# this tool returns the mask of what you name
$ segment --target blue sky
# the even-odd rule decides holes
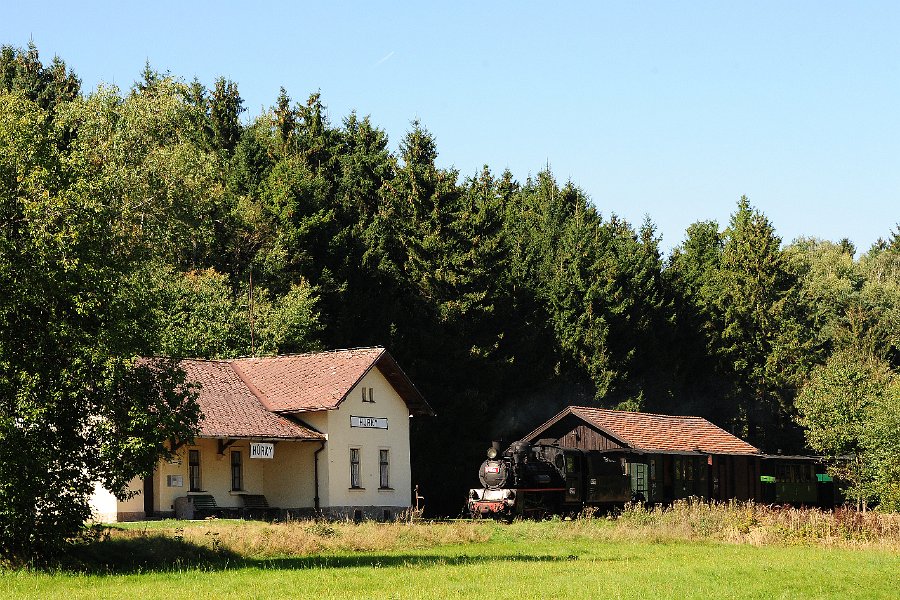
[[[541,3],[482,1],[429,6],[422,2],[255,3],[159,1],[129,8],[125,2],[25,3],[6,7],[0,27],[0,43],[23,46],[33,39],[47,62],[57,53],[78,73],[88,91],[102,81],[129,88],[148,59],[154,68],[210,85],[219,74],[237,82],[251,117],[273,104],[282,85],[296,101],[319,89],[333,123],[355,110],[388,132],[394,148],[416,117],[436,136],[441,167],[455,166],[463,176],[475,174],[486,163],[497,173],[508,167],[521,181],[549,164],[559,180],[571,179],[589,195],[605,216],[615,212],[636,225],[649,213],[669,249],[680,242],[689,223],[712,218],[724,225],[742,193],[771,219],[785,242],[802,235],[835,240],[847,236],[863,251],[900,221],[900,2],[629,2]]]

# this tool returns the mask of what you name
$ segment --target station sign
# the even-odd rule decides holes
[[[351,416],[351,427],[360,428],[388,429],[388,419],[386,418],[355,416]]]
[[[250,443],[250,459],[274,459],[274,444],[270,443]]]

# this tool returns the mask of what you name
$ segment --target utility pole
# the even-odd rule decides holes
[[[253,290],[252,267],[249,276],[249,319],[251,342],[251,356],[255,355],[255,337],[254,328],[253,305]]]

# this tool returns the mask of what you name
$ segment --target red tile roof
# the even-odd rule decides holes
[[[200,437],[260,438],[324,440],[325,436],[285,417],[268,411],[241,380],[227,361],[183,360],[178,364],[187,373],[187,380],[201,384],[198,400],[203,416],[200,425]]]
[[[384,348],[378,347],[271,357],[237,359],[230,363],[237,373],[269,410],[277,412],[293,412],[313,410],[333,409],[342,401],[353,387],[376,363],[385,352]]]
[[[311,439],[324,439],[324,435],[301,424],[291,417],[292,413],[335,409],[370,369],[378,368],[405,401],[411,413],[417,415],[433,415],[431,408],[385,349],[376,347],[284,356],[211,361],[207,360],[185,359],[178,363],[186,371],[187,380],[200,384],[199,403],[204,416],[201,422],[201,437],[245,437]]]
[[[577,417],[602,432],[632,448],[647,451],[676,452],[699,452],[709,454],[759,454],[760,450],[700,417],[690,416],[676,416],[572,406],[567,408],[523,438],[530,441],[536,440],[551,426],[570,415]]]

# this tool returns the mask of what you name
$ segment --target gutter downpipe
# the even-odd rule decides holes
[[[314,507],[315,512],[318,517],[320,513],[319,478],[319,453],[325,449],[326,440],[320,441],[320,448],[314,452],[314,480],[315,484]]]

